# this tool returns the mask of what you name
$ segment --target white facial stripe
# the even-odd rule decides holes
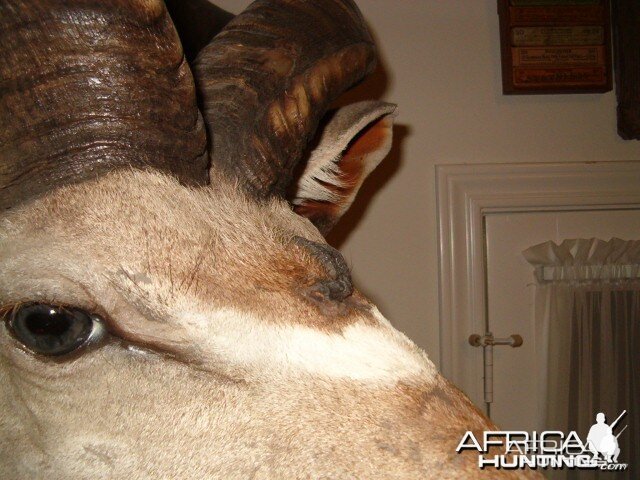
[[[328,333],[300,325],[282,326],[270,324],[227,309],[213,315],[189,314],[185,327],[193,333],[193,339],[203,350],[231,367],[264,371],[271,368],[275,372],[298,371],[316,375],[393,385],[399,381],[430,380],[436,373],[435,368],[426,355],[400,333],[390,327],[385,319],[378,328],[361,323],[355,323],[345,327],[342,333]]]

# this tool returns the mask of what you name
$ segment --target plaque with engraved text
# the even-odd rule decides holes
[[[510,94],[553,93],[597,93],[611,90],[611,36],[609,18],[609,0],[498,0],[498,8],[500,17],[503,93]]]

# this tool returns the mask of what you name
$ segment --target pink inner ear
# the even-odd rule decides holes
[[[364,179],[362,175],[366,176],[372,169],[366,169],[367,156],[372,153],[380,151],[384,147],[388,140],[392,126],[392,120],[388,115],[378,120],[373,122],[355,137],[349,144],[338,164],[340,169],[344,173],[347,180],[347,184],[358,187]]]
[[[376,167],[381,158],[369,158],[375,153],[385,149],[388,144],[393,121],[391,116],[385,116],[370,124],[357,135],[349,144],[336,164],[339,171],[340,186],[320,181],[322,187],[337,195],[340,199],[335,202],[306,199],[294,207],[295,212],[310,219],[323,234],[327,233],[335,224],[352,203],[359,189],[367,175]]]

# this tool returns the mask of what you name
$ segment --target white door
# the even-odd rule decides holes
[[[628,240],[640,239],[640,210],[609,210],[603,211],[512,213],[496,213],[486,215],[487,307],[488,329],[497,337],[507,337],[512,334],[520,334],[525,341],[519,349],[503,346],[494,347],[494,367],[493,402],[490,408],[490,417],[504,429],[532,431],[536,429],[534,413],[539,396],[535,381],[538,374],[534,352],[534,286],[533,267],[522,257],[522,251],[536,244],[550,240],[559,243],[566,239],[595,237],[604,240],[616,237]]]

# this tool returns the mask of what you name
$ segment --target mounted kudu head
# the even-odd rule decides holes
[[[352,0],[264,0],[256,2],[213,37],[207,4],[172,1],[172,16],[189,26],[189,12],[199,12],[188,40],[192,65],[188,65],[170,16],[161,0],[4,0],[0,5],[0,469],[1,479],[459,478],[480,475],[474,455],[457,455],[454,449],[467,429],[481,430],[491,426],[462,394],[440,377],[424,353],[394,329],[353,286],[343,257],[322,239],[352,201],[364,178],[389,151],[394,105],[367,101],[345,107],[320,120],[335,97],[374,68],[375,47]]]

